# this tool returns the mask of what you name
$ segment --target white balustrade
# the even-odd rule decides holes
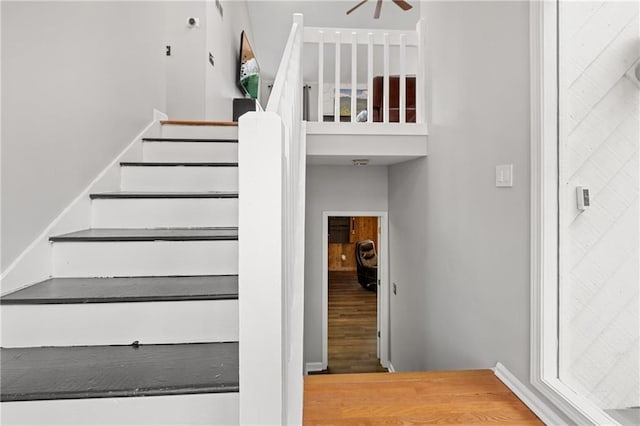
[[[306,130],[302,121],[302,15],[296,14],[265,112],[247,112],[239,120],[239,217],[239,301],[240,425],[271,424],[302,424],[303,361],[304,245],[306,153]]]
[[[340,122],[340,93],[350,93],[350,122],[356,122],[358,115],[358,70],[364,71],[366,65],[366,96],[367,123],[373,123],[373,107],[374,78],[379,75],[383,80],[381,122],[390,123],[390,80],[399,79],[399,90],[398,99],[394,99],[394,108],[399,108],[399,115],[393,119],[402,124],[408,123],[407,104],[409,97],[416,100],[415,113],[417,123],[424,123],[423,102],[420,95],[423,85],[423,48],[420,42],[420,21],[415,31],[329,28],[304,27],[304,44],[317,44],[318,48],[318,112],[317,121],[322,122],[324,117],[326,96],[324,88],[326,83],[333,84],[333,101],[332,105],[333,121]],[[343,44],[351,46],[351,79],[346,92],[342,80],[341,48]],[[333,81],[325,82],[325,48],[327,44],[334,46],[334,74]],[[415,78],[415,94],[407,95],[407,77]],[[361,51],[357,50],[360,45],[366,45],[366,59],[359,68],[358,63]],[[382,47],[382,58],[374,58],[375,47]],[[376,69],[373,65],[381,62],[383,69]]]

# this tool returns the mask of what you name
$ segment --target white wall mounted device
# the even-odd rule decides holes
[[[590,191],[588,187],[579,186],[576,188],[577,202],[577,206],[578,210],[583,211],[590,207],[591,203]]]

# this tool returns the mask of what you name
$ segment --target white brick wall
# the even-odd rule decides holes
[[[561,223],[560,378],[603,408],[621,408],[640,405],[640,380],[639,237],[639,191],[640,89],[625,74],[640,56],[640,4],[636,2],[567,2],[562,2],[560,11],[561,121],[561,188],[564,192]],[[591,188],[592,207],[580,214],[576,207],[576,186],[586,186]]]

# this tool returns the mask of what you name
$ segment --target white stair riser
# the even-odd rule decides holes
[[[99,425],[214,425],[239,425],[239,393],[210,393],[204,394],[141,397],[76,399],[39,401],[2,402],[2,424],[11,425],[80,425],[86,426]]]
[[[179,166],[167,167],[154,166],[146,167],[125,166],[121,168],[121,190],[126,191],[162,191],[166,192],[213,191],[238,191],[238,167],[183,167]]]
[[[238,198],[154,198],[152,199],[92,199],[92,227],[97,228],[159,228],[182,227],[188,228],[199,227],[232,227],[238,225]]]
[[[53,243],[53,277],[91,277],[136,276],[193,275],[238,274],[238,241],[132,241],[119,242],[63,242]]]
[[[162,125],[162,129],[161,133],[163,138],[181,138],[194,139],[198,138],[209,139],[237,139],[238,135],[238,126],[196,126],[174,125]]]
[[[237,162],[238,158],[238,143],[206,142],[143,142],[143,160],[147,162]]]
[[[238,341],[238,300],[197,300],[195,301],[170,301],[148,302],[33,305],[4,305],[2,311],[2,347],[69,346],[100,345],[127,345],[137,340],[142,344],[154,344]]]

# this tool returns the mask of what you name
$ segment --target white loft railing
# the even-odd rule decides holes
[[[324,83],[333,84],[333,121],[340,121],[340,91],[344,86],[341,80],[343,69],[341,65],[341,46],[351,45],[351,80],[347,84],[350,95],[350,122],[356,122],[357,113],[358,70],[366,68],[367,122],[371,124],[374,120],[373,113],[374,77],[379,76],[383,77],[382,112],[381,122],[390,123],[390,77],[392,73],[399,78],[398,120],[393,120],[402,124],[408,121],[406,114],[407,102],[407,77],[415,77],[415,122],[424,123],[423,89],[424,79],[424,56],[421,31],[422,21],[417,23],[416,31],[361,29],[327,28],[308,27],[304,29],[304,44],[318,44],[318,97],[317,101],[318,115],[317,121],[322,122],[324,109]],[[334,74],[332,79],[325,78],[325,50],[326,46],[334,46]],[[358,48],[362,45],[366,46],[366,60],[358,62]],[[382,54],[375,55],[376,46],[382,46]],[[409,54],[410,49],[415,50]]]
[[[240,425],[271,424],[302,424],[303,360],[304,246],[306,152],[306,133],[302,119],[302,85],[301,60],[303,40],[303,15],[296,14],[265,112],[254,112],[243,115],[239,121],[239,301]]]

